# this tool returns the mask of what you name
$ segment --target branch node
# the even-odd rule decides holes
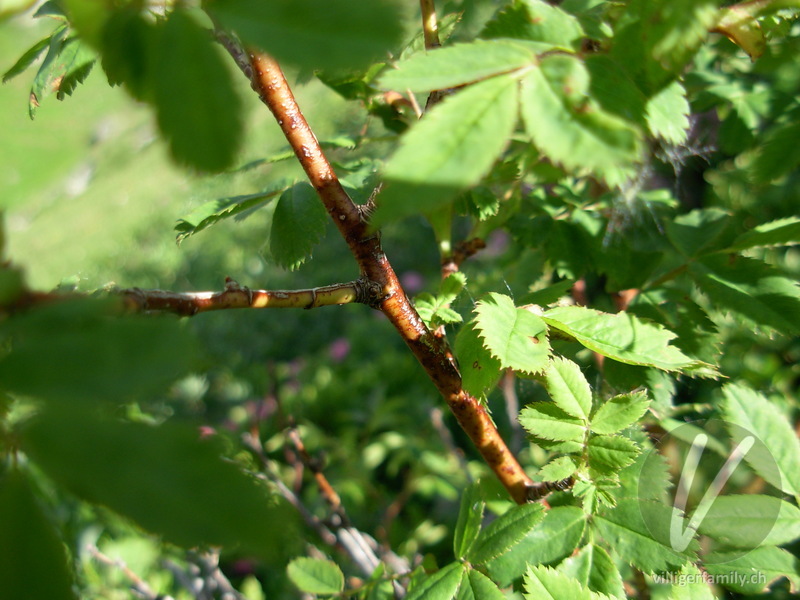
[[[385,293],[382,285],[365,277],[362,277],[354,281],[356,292],[356,302],[365,304],[375,309],[379,309],[382,301],[389,296]]]

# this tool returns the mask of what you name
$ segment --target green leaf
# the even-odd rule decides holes
[[[529,532],[527,536],[508,552],[487,564],[489,575],[503,587],[507,586],[524,573],[529,565],[551,564],[571,554],[577,546],[583,534],[587,517],[581,509],[575,506],[563,506],[550,509],[543,520]]]
[[[516,104],[517,81],[510,77],[496,77],[468,87],[438,104],[404,135],[397,150],[389,159],[384,169],[387,184],[378,199],[379,205],[371,221],[374,227],[423,211],[428,212],[451,200],[458,191],[478,183],[489,170],[506,145],[517,120]]]
[[[440,284],[439,301],[443,304],[449,304],[453,302],[464,289],[466,285],[466,275],[459,271],[457,271],[447,276]]]
[[[403,33],[403,20],[397,3],[377,0],[354,6],[350,0],[327,0],[322,3],[312,0],[212,0],[205,2],[206,9],[227,29],[233,30],[247,44],[259,47],[279,60],[309,69],[359,69],[385,57],[387,53],[395,50]]]
[[[534,373],[542,371],[547,365],[547,359],[550,353],[550,347],[546,334],[546,327],[542,319],[526,309],[515,307],[513,301],[507,296],[495,293],[491,293],[476,304],[476,325],[488,349],[501,363],[502,367],[526,373]]]
[[[712,207],[707,209],[695,210],[675,218],[673,222],[667,223],[666,228],[667,237],[678,250],[687,257],[694,257],[716,251],[725,244],[725,233],[729,228],[731,221],[730,215],[721,209]]]
[[[110,15],[103,28],[101,40],[101,63],[111,86],[124,84],[133,97],[139,100],[152,101],[155,88],[155,71],[158,60],[156,56],[159,30],[156,25],[146,19],[138,9],[131,7],[115,11]]]
[[[694,540],[686,551],[676,551],[670,543],[670,524],[673,518],[679,520],[678,526],[683,530],[686,526],[685,520],[673,512],[673,508],[664,504],[638,499],[620,499],[615,507],[599,515],[595,515],[593,523],[606,542],[625,560],[645,572],[650,574],[677,570],[694,558],[694,549],[697,545]]]
[[[495,15],[485,26],[480,35],[484,38],[514,38],[546,43],[567,50],[577,49],[584,35],[583,31],[577,19],[558,7],[539,0],[520,0],[510,4]]]
[[[514,506],[487,526],[479,535],[472,545],[467,555],[468,561],[473,564],[484,564],[504,554],[526,536],[531,529],[541,522],[544,517],[544,507],[540,504],[523,504],[525,505]]]
[[[552,160],[569,169],[587,169],[601,176],[613,179],[618,177],[618,171],[630,169],[639,158],[640,148],[640,134],[636,127],[618,117],[604,111],[588,97],[589,76],[583,63],[576,58],[562,55],[547,57],[541,60],[539,69],[532,69],[521,81],[521,111],[526,130],[540,151]]]
[[[731,245],[722,252],[732,253],[753,248],[800,244],[800,217],[788,217],[759,225],[736,238]]]
[[[81,299],[45,305],[7,320],[0,327],[0,331],[12,340],[12,351],[0,360],[0,380],[7,391],[36,396],[46,400],[66,400],[97,399],[125,402],[146,394],[162,392],[165,386],[187,372],[193,366],[197,352],[195,339],[176,319],[169,317],[119,316],[119,307],[116,302]]]
[[[22,434],[22,448],[53,480],[84,500],[106,506],[136,522],[145,529],[162,536],[167,541],[186,547],[205,545],[240,547],[268,560],[273,560],[289,551],[298,542],[293,509],[278,497],[269,495],[264,484],[246,474],[234,463],[221,457],[220,444],[215,439],[202,439],[198,429],[168,422],[157,427],[98,417],[93,410],[73,402],[69,407],[49,408],[28,424]]]
[[[610,434],[615,433],[637,422],[646,412],[650,402],[645,392],[636,392],[628,394],[620,395],[608,400],[598,408],[591,419],[590,428],[594,433],[603,434]]]
[[[548,393],[556,405],[568,414],[587,422],[592,406],[592,395],[590,387],[579,366],[570,360],[555,356],[548,365],[544,373],[546,386]]]
[[[525,295],[519,299],[519,305],[531,305],[546,306],[554,303],[563,297],[567,295],[574,284],[574,280],[567,279],[535,291]]]
[[[670,144],[676,145],[685,143],[688,136],[690,107],[686,95],[686,91],[683,85],[678,81],[674,81],[662,89],[647,101],[646,110],[646,122],[651,134]]]
[[[417,54],[406,60],[399,62],[394,69],[386,70],[376,83],[380,89],[419,92],[446,89],[486,79],[493,76],[511,72],[532,64],[536,59],[532,49],[522,44],[509,40],[478,41],[457,44],[426,53]]]
[[[538,474],[542,481],[550,482],[563,480],[575,473],[578,467],[576,460],[568,456],[562,456],[554,459],[549,462],[541,468]]]
[[[590,468],[601,474],[612,474],[633,463],[640,451],[635,442],[620,436],[612,436],[600,435],[590,437],[587,447],[588,460]]]
[[[65,26],[62,25],[49,35],[37,42],[30,48],[17,60],[15,64],[4,73],[2,77],[2,82],[5,83],[28,69],[41,55],[50,45],[50,41],[55,34],[64,30]]]
[[[480,531],[485,504],[482,500],[479,483],[475,482],[465,489],[462,495],[460,508],[454,534],[454,554],[456,558],[461,559],[466,555]]]
[[[471,321],[462,327],[456,337],[454,348],[459,362],[462,379],[462,386],[469,394],[480,399],[484,394],[495,386],[501,375],[501,364],[499,360],[492,356],[490,351],[485,347],[477,329],[475,321]]]
[[[669,598],[672,600],[715,600],[716,596],[711,590],[710,584],[706,582],[706,576],[695,565],[690,565],[685,567],[677,574],[666,577],[658,577],[654,578],[654,583],[670,583]]]
[[[574,579],[553,569],[542,566],[533,566],[528,568],[523,583],[526,592],[524,597],[528,600],[561,600],[569,598],[571,600],[590,600],[594,598],[603,598],[599,594],[593,593]]]
[[[757,473],[773,486],[796,497],[800,497],[800,442],[789,423],[769,400],[762,395],[742,385],[730,383],[721,388],[724,396],[722,408],[725,421],[736,425],[753,434],[768,445],[770,457],[761,457],[758,452],[748,452],[744,458]],[[738,438],[742,435],[731,429],[731,437]],[[773,465],[777,465],[776,472]],[[753,449],[758,448],[758,443]]]
[[[582,444],[585,440],[587,425],[583,420],[570,416],[552,402],[537,402],[527,406],[520,412],[519,421],[525,430],[533,436],[547,440],[571,442]]]
[[[745,495],[721,495],[716,498],[705,516],[699,525],[698,531],[715,539],[730,547],[751,549],[761,546],[780,545],[789,543],[800,537],[800,509],[786,501],[776,497],[755,494]]]
[[[96,60],[96,54],[89,46],[83,43],[77,38],[71,38],[65,42],[58,59],[63,66],[63,74],[52,83],[58,100],[63,100],[65,96],[71,95],[77,86],[84,81],[90,72]]]
[[[219,199],[207,202],[195,209],[188,215],[178,220],[174,229],[178,233],[176,242],[180,243],[189,237],[219,222],[232,217],[243,219],[254,211],[270,203],[274,198],[286,188],[286,182],[279,181],[273,185],[261,192],[253,194]]]
[[[464,572],[457,600],[504,600],[506,596],[493,581],[480,572],[474,569],[469,569]]]
[[[154,69],[155,93],[154,97],[159,128],[169,142],[172,154],[178,162],[203,171],[220,171],[230,166],[234,161],[243,132],[241,102],[233,87],[230,70],[222,58],[209,33],[181,8],[170,13],[159,35]]]
[[[64,26],[56,29],[50,37],[47,53],[38,70],[31,87],[29,102],[29,115],[32,120],[42,100],[57,89],[58,78],[63,76],[65,71],[65,63],[61,58],[61,54],[68,40],[64,40],[69,30]]]
[[[783,549],[768,546],[756,549],[743,555],[740,551],[729,553],[722,552],[712,553],[706,556],[703,564],[705,571],[730,590],[747,595],[754,595],[764,593],[772,582],[785,577],[789,580],[791,592],[797,592],[800,587],[800,559]]]
[[[626,595],[624,591],[622,578],[613,560],[603,548],[594,544],[587,544],[578,553],[564,560],[557,568],[558,572],[577,581],[581,585],[595,592],[618,598],[624,598]]]
[[[0,521],[0,587],[3,591],[3,596],[10,599],[55,600],[75,600],[71,573],[68,569],[69,559],[65,551],[65,546],[49,519],[42,511],[26,476],[15,467],[0,476],[0,514],[5,515]]]
[[[668,344],[676,335],[657,324],[643,321],[626,312],[610,314],[579,306],[553,308],[545,312],[542,318],[550,326],[569,335],[586,347],[593,351],[623,363],[655,367],[667,371],[687,370],[697,365],[697,361],[692,360],[675,347]]]
[[[740,47],[754,60],[762,55],[766,47],[766,37],[756,17],[758,11],[761,5],[750,6],[746,3],[741,5],[727,7],[720,9],[718,19],[713,31],[721,33]]]
[[[751,167],[754,177],[758,183],[767,183],[788,174],[800,164],[800,149],[796,142],[800,133],[800,108],[796,108],[787,114],[785,119],[768,130],[758,148],[755,158]]]
[[[455,595],[461,583],[462,577],[466,567],[461,562],[454,562],[443,568],[435,574],[426,578],[422,582],[411,589],[405,600],[451,600]]]
[[[303,592],[311,594],[329,595],[338,594],[344,590],[344,575],[336,563],[328,560],[305,557],[300,557],[292,560],[287,566],[287,573],[292,582]]]
[[[760,326],[772,329],[787,335],[792,335],[800,332],[800,289],[797,284],[770,265],[757,259],[738,256],[731,260],[723,256],[709,256],[693,262],[689,266],[689,272],[698,288],[719,308],[728,309]]]
[[[281,267],[293,270],[297,268],[311,256],[312,248],[324,238],[328,220],[328,216],[313,187],[305,182],[300,182],[283,192],[274,211],[269,240],[269,248],[271,256]]]

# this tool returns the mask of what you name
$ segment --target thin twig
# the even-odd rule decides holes
[[[138,574],[131,570],[123,560],[119,559],[113,559],[100,551],[95,545],[88,545],[87,550],[92,557],[99,562],[118,569],[132,582],[132,591],[146,600],[173,600],[171,596],[162,595],[155,592],[150,587]]]

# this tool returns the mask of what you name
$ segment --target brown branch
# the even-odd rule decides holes
[[[441,45],[438,33],[438,25],[435,7],[434,0],[420,0],[420,4],[422,16],[423,33],[426,50],[429,50],[440,47]]]
[[[379,235],[370,231],[360,208],[356,206],[344,190],[298,106],[279,66],[272,58],[262,54],[252,53],[250,57],[253,86],[275,117],[297,158],[359,264],[363,276],[380,287],[381,299],[377,306],[395,327],[446,401],[460,424],[488,464],[517,503],[528,502],[528,490],[533,484],[500,436],[494,424],[481,403],[462,389],[461,377],[449,347],[429,331],[408,299],[381,247]]]

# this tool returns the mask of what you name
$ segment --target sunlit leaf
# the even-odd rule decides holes
[[[544,518],[544,507],[540,504],[524,504],[518,506],[514,506],[487,526],[476,538],[467,555],[468,560],[473,564],[484,564],[507,552],[522,539]]]
[[[612,474],[633,463],[640,451],[635,442],[620,436],[600,435],[591,437],[587,445],[587,451],[589,466],[595,471],[602,474]]]
[[[458,558],[464,558],[478,535],[481,526],[485,504],[481,498],[480,487],[476,482],[464,490],[461,500],[460,508],[454,534],[454,555]]]
[[[559,572],[575,580],[583,586],[593,591],[617,598],[625,598],[622,578],[614,561],[602,547],[594,544],[588,544],[577,553],[563,561],[557,568]]]
[[[306,182],[301,182],[283,192],[274,211],[269,240],[269,248],[271,256],[281,267],[294,270],[310,257],[312,249],[324,237],[328,220],[328,216],[314,188]]]
[[[471,395],[480,398],[496,384],[501,374],[501,362],[486,348],[474,321],[472,321],[461,328],[455,340],[455,352],[459,360],[463,388]]]
[[[649,405],[650,401],[645,392],[637,392],[610,398],[599,407],[592,417],[590,427],[593,432],[601,434],[611,434],[621,430],[639,420],[644,415]]]
[[[546,43],[565,49],[576,49],[584,35],[583,31],[577,19],[557,6],[540,0],[521,0],[510,4],[498,12],[485,26],[480,35],[484,38],[514,38]]]
[[[587,425],[585,421],[567,414],[555,404],[550,402],[537,402],[528,405],[520,412],[519,422],[528,433],[535,437],[548,440],[583,443],[587,432]]]
[[[460,586],[463,573],[466,567],[461,562],[454,562],[443,568],[435,574],[426,578],[422,583],[412,588],[406,598],[408,600],[451,600],[454,596]]]
[[[709,554],[702,563],[706,572],[722,582],[725,587],[741,594],[756,595],[763,593],[771,583],[784,577],[788,579],[792,593],[800,590],[800,558],[783,549],[769,546],[755,549],[745,554],[739,552],[717,552]]]
[[[800,217],[788,217],[783,219],[768,222],[757,226],[736,238],[730,246],[724,252],[737,252],[752,248],[800,244]]]
[[[344,576],[337,564],[327,560],[307,557],[300,557],[292,560],[287,567],[287,573],[292,582],[302,591],[311,594],[319,594],[325,595],[341,593],[344,587]]]
[[[741,495],[721,495],[716,498],[699,525],[698,530],[701,534],[711,536],[728,547],[737,548],[752,549],[760,546],[781,545],[789,543],[800,537],[800,510],[795,505],[776,497],[757,494],[745,494]]]
[[[591,390],[579,366],[571,361],[558,357],[554,357],[547,367],[544,374],[546,388],[554,403],[565,412],[574,417],[587,421],[592,408],[592,395]]]

